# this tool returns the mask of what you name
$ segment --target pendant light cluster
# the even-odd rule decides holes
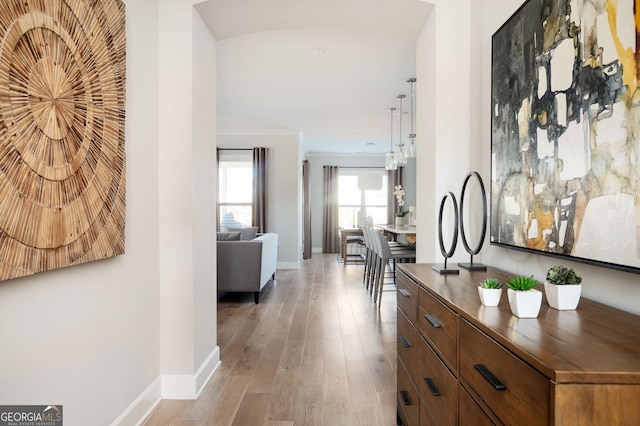
[[[396,170],[399,165],[405,165],[408,158],[415,158],[416,154],[416,148],[415,141],[416,135],[414,129],[414,109],[415,101],[414,84],[417,78],[411,78],[406,81],[411,84],[410,107],[410,117],[411,127],[410,132],[406,137],[410,140],[407,146],[403,141],[402,127],[403,109],[403,101],[406,95],[402,94],[398,95],[399,103],[399,139],[396,145],[398,151],[394,151],[393,144],[393,119],[396,108],[389,108],[391,120],[390,127],[391,131],[390,146],[390,152],[386,153],[385,170]]]

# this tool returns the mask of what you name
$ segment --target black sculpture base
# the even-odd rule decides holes
[[[441,274],[459,274],[459,269],[453,269],[449,267],[445,264],[436,264],[432,266],[432,270],[433,270]]]
[[[472,271],[485,271],[487,270],[487,266],[481,263],[475,263],[471,262],[473,263],[458,263],[458,266],[461,268]]]

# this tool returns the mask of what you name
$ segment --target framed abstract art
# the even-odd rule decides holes
[[[490,241],[495,245],[535,252],[640,273],[640,93],[638,89],[640,72],[639,32],[635,22],[640,22],[640,11],[634,11],[634,1],[527,0],[492,36],[492,148]]]

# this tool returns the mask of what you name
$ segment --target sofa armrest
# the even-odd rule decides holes
[[[262,259],[261,263],[260,288],[264,287],[275,274],[277,269],[278,245],[278,234],[272,233],[266,233],[256,237],[253,241],[262,241],[262,251],[261,255]]]

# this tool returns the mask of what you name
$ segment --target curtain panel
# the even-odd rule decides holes
[[[311,221],[310,173],[310,164],[308,160],[304,160],[302,168],[303,182],[303,259],[308,259],[312,257],[312,244]]]
[[[338,253],[340,246],[338,224],[338,166],[323,166],[323,253]]]
[[[268,148],[262,147],[255,147],[253,150],[253,186],[252,225],[258,227],[257,232],[262,233],[267,232],[267,206],[268,196],[267,192],[268,184]]]

